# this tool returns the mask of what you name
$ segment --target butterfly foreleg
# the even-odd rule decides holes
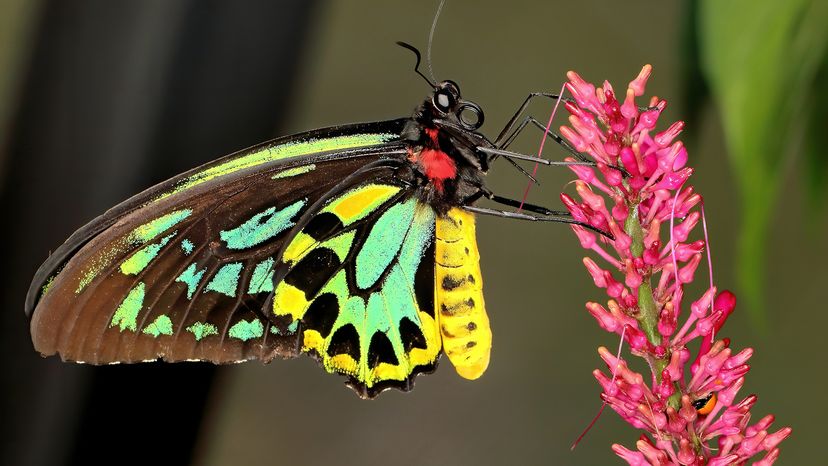
[[[512,138],[515,132],[519,132],[520,128],[514,131],[512,131],[517,121],[524,112],[532,100],[537,97],[544,97],[552,99],[561,99],[558,94],[543,92],[532,92],[525,98],[523,102],[518,108],[514,114],[506,124],[497,137],[494,142],[495,147],[501,147],[501,144],[506,140]],[[563,99],[567,101],[572,99]],[[525,126],[525,122],[521,124]]]

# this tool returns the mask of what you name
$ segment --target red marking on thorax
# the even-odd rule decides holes
[[[455,163],[451,157],[440,149],[437,138],[438,130],[431,128],[426,128],[425,131],[432,143],[431,147],[424,147],[416,158],[416,159],[423,167],[425,174],[439,191],[443,190],[443,180],[455,178],[457,172]]]

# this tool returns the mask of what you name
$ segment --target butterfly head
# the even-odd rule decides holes
[[[461,97],[459,86],[453,81],[449,80],[445,80],[436,85],[430,100],[425,103],[425,106],[430,106],[432,119],[446,123],[453,126],[460,127],[468,131],[475,131],[481,127],[484,121],[484,114],[480,106],[473,102],[464,100]]]

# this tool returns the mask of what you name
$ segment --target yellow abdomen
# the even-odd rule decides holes
[[[489,363],[492,338],[488,317],[485,311],[479,262],[480,257],[476,242],[475,221],[474,215],[459,208],[452,208],[445,217],[437,217],[436,224],[435,309],[438,313],[444,351],[461,376],[468,379],[476,379],[484,373]]]

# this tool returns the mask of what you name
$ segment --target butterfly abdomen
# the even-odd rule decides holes
[[[481,376],[488,366],[492,338],[488,317],[485,311],[479,262],[479,253],[476,242],[475,221],[473,215],[459,208],[452,208],[445,216],[436,218],[435,308],[439,310],[439,320],[443,342],[443,349],[460,375],[468,379],[475,379]]]

